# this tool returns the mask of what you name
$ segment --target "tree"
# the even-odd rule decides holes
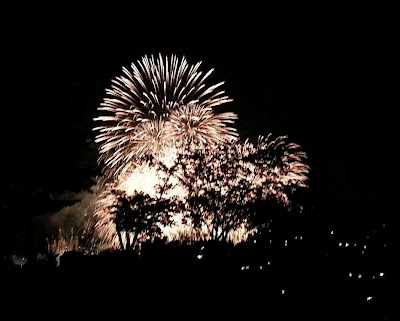
[[[284,135],[273,140],[269,135],[266,139],[260,137],[257,145],[235,141],[229,144],[203,146],[202,148],[189,148],[179,154],[173,170],[188,193],[186,200],[182,204],[182,211],[187,214],[187,221],[196,229],[206,229],[210,238],[214,240],[226,239],[240,228],[244,228],[248,232],[255,229],[263,229],[273,213],[278,213],[291,209],[291,202],[296,190],[300,187],[305,187],[309,167],[303,161],[306,157],[305,153],[301,151],[299,145],[292,143],[286,143]]]
[[[170,213],[177,206],[173,199],[154,198],[149,195],[142,192],[138,192],[131,196],[128,196],[123,192],[114,189],[112,192],[115,196],[116,200],[109,210],[114,221],[121,249],[128,251],[134,250],[142,242],[148,239],[152,240],[156,237],[161,236],[161,226],[166,226],[172,224],[172,217]]]
[[[176,170],[176,174],[188,193],[185,201],[181,202],[181,209],[186,215],[185,223],[190,223],[194,229],[205,229],[210,239],[215,240],[228,240],[230,234],[242,226],[246,225],[248,217],[248,202],[251,202],[254,187],[248,181],[248,169],[241,161],[241,157],[238,151],[239,146],[236,143],[231,145],[209,146],[202,149],[192,150],[178,156],[178,165]]]

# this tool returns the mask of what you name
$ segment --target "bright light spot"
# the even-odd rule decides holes
[[[285,240],[285,248],[287,245],[287,240]]]
[[[199,260],[203,258],[203,255],[197,255],[197,259],[199,259]]]
[[[378,275],[382,277],[384,276],[384,273],[382,272]]]
[[[349,277],[352,277],[352,272],[349,272]]]
[[[362,278],[362,274],[358,274],[358,279],[361,279]]]
[[[348,247],[349,245],[349,243],[347,243],[346,242],[345,247]]]
[[[334,233],[333,229],[330,234],[333,235]]]
[[[339,245],[340,248],[342,245],[342,243],[340,241],[338,245]]]
[[[373,297],[374,296],[368,296],[367,299],[367,301],[372,301]]]
[[[285,290],[283,288],[281,292],[283,294],[285,294]]]
[[[256,240],[254,240],[254,243],[256,243]]]
[[[263,267],[261,264],[259,268],[260,270],[264,268]]]

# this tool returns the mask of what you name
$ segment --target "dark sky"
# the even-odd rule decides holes
[[[312,170],[310,183],[319,202],[332,205],[331,211],[350,206],[368,208],[371,201],[378,207],[385,203],[382,197],[390,197],[394,191],[387,188],[394,171],[393,161],[395,148],[393,144],[395,105],[391,99],[394,89],[392,74],[394,51],[390,20],[382,24],[381,20],[333,17],[316,21],[270,23],[236,20],[211,27],[185,23],[143,25],[135,24],[129,29],[113,25],[79,24],[71,17],[60,21],[55,18],[38,20],[30,19],[21,21],[22,28],[4,31],[3,44],[3,77],[6,81],[3,91],[2,161],[6,179],[27,175],[38,180],[49,180],[59,186],[71,187],[70,174],[75,172],[79,163],[91,163],[95,168],[95,151],[87,148],[86,139],[92,138],[92,119],[110,81],[121,73],[121,68],[147,54],[172,54],[185,55],[190,63],[202,60],[204,69],[215,68],[212,80],[226,82],[225,89],[234,102],[228,107],[239,115],[238,129],[242,137],[272,133],[276,135],[289,135],[290,139],[299,143],[308,154]]]

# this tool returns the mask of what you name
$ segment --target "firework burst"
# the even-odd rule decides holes
[[[118,176],[128,171],[135,163],[135,159],[145,154],[161,152],[166,145],[183,145],[188,142],[199,143],[211,143],[231,140],[237,136],[235,129],[229,126],[238,117],[233,113],[214,113],[214,107],[231,101],[224,91],[219,89],[225,82],[221,82],[211,86],[206,86],[206,82],[213,70],[203,73],[200,69],[201,61],[194,65],[189,65],[185,58],[180,59],[173,55],[165,58],[159,55],[158,59],[146,56],[131,65],[131,71],[123,67],[123,74],[112,81],[111,89],[106,90],[107,96],[98,109],[109,114],[94,119],[105,124],[93,129],[99,132],[95,141],[100,144],[100,156],[99,160],[104,162],[104,171],[107,176]]]
[[[123,68],[123,75],[113,80],[111,88],[106,90],[107,96],[98,109],[109,114],[95,118],[104,124],[94,129],[99,132],[95,140],[99,144],[100,160],[104,165],[104,172],[108,178],[108,183],[103,184],[103,191],[96,203],[95,215],[97,219],[96,230],[99,237],[106,245],[117,249],[123,242],[117,238],[115,219],[110,209],[115,208],[117,201],[115,194],[121,192],[132,199],[138,194],[158,200],[176,199],[185,205],[174,210],[172,225],[160,226],[161,234],[169,240],[194,241],[213,238],[212,233],[237,243],[244,241],[257,230],[249,224],[249,208],[258,200],[274,199],[285,207],[290,207],[292,194],[298,188],[307,186],[309,168],[305,161],[307,157],[298,144],[287,142],[286,136],[260,138],[256,144],[240,141],[233,124],[237,117],[235,113],[215,113],[215,107],[231,101],[220,88],[223,82],[207,87],[206,83],[213,70],[203,73],[200,69],[201,62],[190,66],[184,58],[180,59],[173,55],[169,58],[159,55],[158,59],[145,56],[129,69]],[[204,202],[197,206],[192,206],[197,201]],[[208,203],[201,199],[208,195]]]

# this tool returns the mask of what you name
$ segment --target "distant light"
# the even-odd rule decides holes
[[[365,253],[364,249],[361,253],[363,255]]]
[[[368,246],[364,245],[364,249],[367,249],[367,247]]]
[[[242,266],[241,268],[242,272],[244,270],[249,270],[250,268],[250,266],[246,265],[247,266]]]
[[[261,264],[259,268],[261,271],[263,268],[263,266]]]
[[[304,237],[300,236],[300,240],[304,239],[302,238]]]
[[[270,265],[271,262],[269,260],[267,264]]]
[[[349,245],[349,243],[347,243],[346,242],[345,247],[348,247]]]
[[[354,247],[358,246],[357,245],[357,243],[354,243]]]
[[[342,242],[339,242],[338,246],[339,245],[340,248],[342,246]]]
[[[333,229],[330,234],[333,235],[334,233]]]
[[[384,273],[382,272],[378,275],[382,277],[384,276]]]
[[[349,272],[349,277],[352,277],[352,272]]]
[[[283,294],[285,294],[285,290],[283,288],[281,292]]]
[[[373,297],[374,296],[368,296],[367,299],[367,301],[372,301]]]
[[[203,255],[197,255],[197,259],[202,259],[203,257]]]
[[[18,256],[14,254],[12,255],[10,255],[10,259],[14,265],[16,265],[22,268],[23,265],[27,263],[28,259],[26,257],[22,256]]]
[[[382,224],[382,227],[385,228],[386,226],[386,224]]]
[[[255,243],[258,241],[254,240],[254,244]]]
[[[358,274],[358,279],[361,279],[362,278],[362,274]]]
[[[287,245],[287,240],[285,240],[285,248]]]
[[[204,250],[204,246],[203,247],[202,245],[201,250]]]

